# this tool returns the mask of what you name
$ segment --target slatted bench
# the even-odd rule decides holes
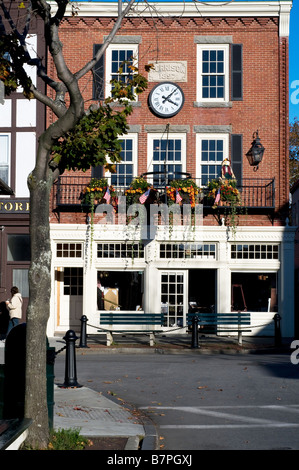
[[[251,323],[250,313],[248,312],[215,313],[195,312],[190,312],[187,317],[188,326],[192,325],[194,317],[196,316],[198,321],[199,328],[205,328],[208,333],[212,333],[223,332],[227,333],[236,332],[238,333],[238,342],[241,346],[242,342],[242,332],[246,331],[250,331],[248,328]],[[213,326],[213,329],[209,328]]]
[[[156,330],[157,332],[159,326],[163,326],[164,315],[161,313],[132,313],[110,312],[102,312],[100,315],[100,325],[106,327],[101,330],[106,332],[106,342],[107,346],[111,346],[113,339],[113,333],[138,334],[144,334],[149,335],[149,340],[150,346],[154,346],[154,335]],[[146,328],[139,328],[142,326]]]

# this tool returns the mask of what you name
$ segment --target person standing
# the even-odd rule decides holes
[[[19,324],[19,321],[22,317],[22,310],[23,300],[21,294],[16,286],[11,287],[11,299],[6,301],[7,308],[9,312],[9,316],[10,318],[8,327],[7,334],[9,333],[11,329]]]

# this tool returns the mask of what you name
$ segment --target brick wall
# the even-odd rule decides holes
[[[171,18],[167,19],[131,18],[124,21],[120,35],[139,35],[143,38],[139,48],[139,69],[143,73],[145,65],[156,60],[187,61],[188,83],[179,82],[185,94],[185,105],[179,114],[167,120],[157,118],[148,109],[147,100],[148,94],[155,83],[150,83],[147,91],[138,98],[142,106],[134,108],[134,113],[129,119],[129,123],[140,125],[138,156],[139,164],[138,173],[146,172],[147,150],[147,136],[143,126],[157,124],[188,125],[190,130],[187,136],[187,171],[195,177],[195,134],[192,126],[201,125],[231,125],[233,134],[243,134],[243,178],[276,178],[276,208],[277,212],[275,224],[279,223],[280,217],[284,218],[288,199],[288,40],[278,36],[278,18]],[[243,101],[233,101],[231,108],[201,108],[193,106],[196,99],[196,45],[193,38],[199,35],[231,35],[235,44],[243,44]],[[60,37],[63,44],[67,64],[73,72],[81,68],[92,55],[93,44],[100,44],[111,29],[114,20],[110,18],[101,19],[72,17],[65,19],[61,27]],[[245,154],[250,149],[253,132],[257,130],[265,149],[264,158],[257,173],[250,167]],[[241,223],[256,225],[273,224],[268,216],[247,214]],[[80,81],[88,107],[92,94],[92,75],[90,73]],[[63,222],[74,221],[74,214],[63,214]],[[214,217],[208,217],[205,223],[215,224]],[[48,111],[48,125],[54,119]],[[80,48],[73,45],[80,44]]]

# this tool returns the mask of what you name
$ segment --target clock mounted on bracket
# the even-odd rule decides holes
[[[156,115],[163,118],[167,118],[171,117],[175,115],[182,109],[184,102],[184,94],[182,90],[179,86],[174,83],[170,82],[162,82],[155,86],[151,91],[148,98],[150,110]]]

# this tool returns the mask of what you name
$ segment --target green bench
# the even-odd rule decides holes
[[[238,332],[238,342],[241,346],[242,342],[242,332],[247,331],[251,331],[247,328],[251,325],[251,320],[250,313],[246,312],[217,313],[216,313],[192,312],[187,314],[187,320],[188,326],[192,325],[195,315],[198,322],[198,326],[202,329],[208,333],[215,333],[222,332],[227,333]]]
[[[113,341],[113,333],[138,334],[144,334],[149,335],[150,341],[149,339],[150,346],[154,346],[154,334],[158,327],[163,325],[164,317],[163,313],[124,313],[113,311],[115,312],[104,312],[100,313],[100,326],[103,326],[102,330],[106,332],[107,341],[106,339],[107,346],[111,345]],[[144,329],[139,327],[144,326]]]

